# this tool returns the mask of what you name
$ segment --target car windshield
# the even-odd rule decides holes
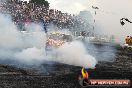
[[[71,41],[72,37],[69,35],[62,34],[56,35],[58,34],[53,34],[48,37],[51,39],[58,40],[62,40],[65,41],[63,40],[67,41]]]
[[[53,34],[49,36],[50,39],[59,40],[63,40],[63,35],[61,35]]]

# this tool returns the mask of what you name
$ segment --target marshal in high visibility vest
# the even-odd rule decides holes
[[[126,44],[129,44],[127,45],[132,46],[132,36],[127,36],[125,40]]]

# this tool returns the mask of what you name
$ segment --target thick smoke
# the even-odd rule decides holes
[[[36,24],[32,24],[29,26],[35,27],[34,31],[36,32],[28,32],[23,33],[18,31],[16,25],[11,21],[11,17],[8,15],[5,16],[4,14],[0,14],[0,20],[1,18],[0,23],[0,58],[3,59],[18,59],[18,56],[20,52],[26,51],[26,48],[28,51],[28,48],[34,48],[32,47],[40,48],[45,47],[46,37],[45,33],[40,31],[41,28],[42,30],[41,26],[40,26]],[[28,58],[23,58],[21,61],[25,59],[25,60]],[[22,57],[20,53],[20,55],[20,60]],[[27,30],[31,30],[29,27]],[[28,54],[32,56],[34,54]],[[19,53],[18,54],[18,55],[15,54]],[[33,28],[32,29],[33,31]]]
[[[46,61],[53,61],[68,64],[78,66],[83,66],[89,68],[94,68],[97,62],[95,58],[88,54],[87,53],[84,46],[81,42],[77,42],[77,41],[69,43],[64,44],[63,46],[53,52],[56,54],[52,55],[52,59],[50,56],[46,55],[45,47],[46,39],[47,41],[46,34],[42,31],[42,27],[40,25],[32,23],[26,26],[26,28],[27,32],[19,32],[17,29],[16,25],[11,21],[11,17],[9,15],[1,14],[0,15],[0,53],[0,58],[2,61],[6,60],[8,65],[9,64],[12,63],[7,61],[14,61],[21,63],[19,64],[32,65],[38,65],[43,63]]]
[[[97,62],[95,58],[87,53],[86,47],[84,47],[84,46],[81,42],[77,41],[75,41],[73,42],[64,44],[64,45],[60,47],[57,51],[59,55],[59,57],[60,57],[62,58],[58,58],[57,61],[60,61],[64,63],[71,64],[72,65],[73,64],[77,66],[79,66],[77,65],[86,67],[90,68],[88,67],[94,68],[94,66],[95,66]]]

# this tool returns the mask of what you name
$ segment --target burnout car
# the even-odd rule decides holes
[[[50,51],[54,50],[54,49],[58,48],[63,45],[63,44],[67,42],[71,42],[72,40],[72,35],[61,32],[52,32],[47,35],[48,39],[47,37],[46,47],[45,48],[47,52]]]

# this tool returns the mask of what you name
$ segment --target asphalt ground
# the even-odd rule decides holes
[[[0,67],[0,88],[81,88],[80,84],[79,86],[78,78],[81,73],[81,68],[83,67],[80,67],[69,65],[58,63],[46,64],[46,63],[39,66],[34,67],[32,66],[28,68],[22,67],[18,67],[11,65],[1,64]],[[95,69],[85,69],[89,74],[89,78],[92,79],[132,79],[132,51],[128,49],[124,49],[120,47],[116,47],[117,50],[116,53],[115,61],[111,62],[105,61],[99,61]],[[132,88],[130,87],[93,87],[96,88]]]

